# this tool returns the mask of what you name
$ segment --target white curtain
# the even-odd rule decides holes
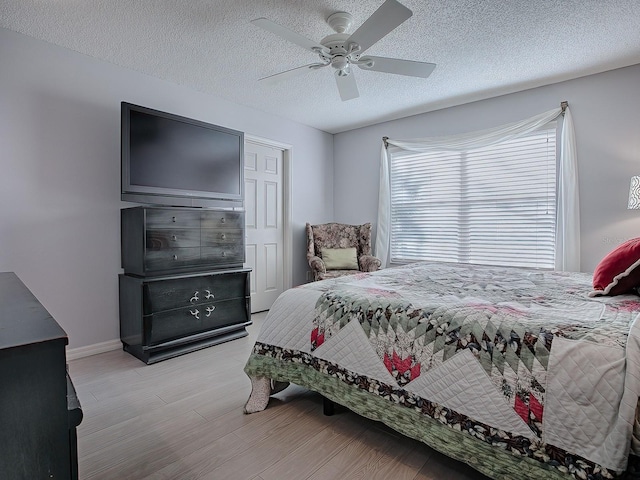
[[[580,220],[579,197],[575,133],[570,111],[568,106],[565,111],[560,142],[560,160],[557,203],[556,236],[556,270],[567,271],[580,271]]]
[[[512,139],[532,132],[562,115],[562,108],[557,108],[530,118],[509,124],[481,131],[448,136],[406,140],[387,139],[388,148],[383,145],[381,154],[379,204],[375,249],[376,256],[382,261],[382,266],[388,266],[389,260],[390,222],[390,158],[413,152],[447,151],[461,151],[488,146]],[[580,271],[579,216],[579,209],[577,167],[575,136],[570,112],[568,106],[565,111],[561,134],[560,165],[556,241],[556,270]]]

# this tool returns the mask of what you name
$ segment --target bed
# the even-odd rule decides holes
[[[441,263],[419,263],[312,283],[286,291],[276,301],[264,321],[245,369],[253,389],[244,411],[251,414],[266,409],[270,395],[292,382],[310,389],[366,417],[382,422],[403,434],[423,442],[493,478],[544,479],[622,479],[629,461],[640,449],[636,448],[636,413],[640,391],[640,296],[628,295],[588,297],[593,277],[587,274]]]

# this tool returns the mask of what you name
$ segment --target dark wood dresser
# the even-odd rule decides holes
[[[199,272],[207,270],[242,267],[244,259],[244,212],[213,209],[191,208],[134,207],[121,210],[122,246],[122,267],[128,275],[149,276],[187,272]]]
[[[137,277],[123,274],[119,275],[120,301],[120,334],[125,350],[148,364],[248,335],[245,327],[251,324],[250,315],[249,269],[228,269],[196,274],[154,277]]]
[[[76,427],[82,421],[82,411],[70,378],[67,373],[65,349],[69,339],[64,331],[13,272],[1,272],[0,277],[0,476],[3,480],[22,479],[78,479]]]
[[[250,289],[250,269],[242,268],[245,257],[244,230],[244,211],[204,208],[139,206],[121,210],[121,245],[123,274],[119,275],[120,335],[124,350],[148,364],[200,349],[248,335],[245,327],[251,324]]]

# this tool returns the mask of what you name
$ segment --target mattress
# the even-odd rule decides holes
[[[375,419],[450,456],[465,462],[492,478],[618,478],[625,471],[632,443],[640,388],[640,323],[640,298],[634,295],[588,298],[592,280],[588,274],[439,263],[421,263],[322,281],[287,290],[278,298],[265,319],[245,369],[254,387],[245,411],[254,413],[267,407],[269,394],[286,381],[310,388],[364,416]]]

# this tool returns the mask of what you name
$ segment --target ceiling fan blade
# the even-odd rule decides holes
[[[365,57],[361,57],[359,61],[365,62],[370,59],[373,60],[373,65],[369,66],[365,63],[357,65],[362,69],[415,77],[428,78],[435,68],[436,64],[430,63],[384,57],[370,56]]]
[[[259,18],[251,21],[251,23],[280,37],[315,53],[322,51],[327,52],[330,50],[320,44],[284,27],[273,22],[265,18]]]
[[[337,85],[342,101],[347,101],[359,97],[359,94],[356,82],[355,77],[351,71],[348,75],[340,75],[340,71],[336,70],[334,76],[335,76]]]
[[[315,63],[313,64],[306,65],[281,72],[276,74],[258,79],[269,85],[273,85],[280,82],[300,75],[307,72],[321,67],[326,65],[322,64]]]
[[[349,38],[345,43],[357,43],[361,48],[360,53],[366,50],[412,16],[412,11],[395,0],[386,0]]]

